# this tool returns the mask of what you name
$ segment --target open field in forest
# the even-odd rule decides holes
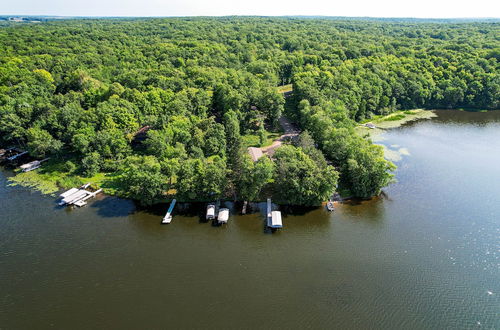
[[[258,134],[250,134],[242,135],[242,142],[243,146],[245,149],[249,147],[265,147],[270,146],[273,142],[275,140],[280,137],[282,133],[280,132],[272,132],[266,131],[267,138],[265,143],[261,145],[260,143],[260,139]]]
[[[278,92],[281,93],[285,93],[293,91],[293,85],[291,84],[286,84],[288,85],[283,85],[278,87]]]

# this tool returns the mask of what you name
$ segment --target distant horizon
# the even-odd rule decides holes
[[[473,20],[477,19],[484,20],[500,20],[500,16],[496,17],[494,16],[484,17],[480,16],[450,17],[427,17],[405,16],[350,16],[328,15],[247,15],[241,14],[230,15],[232,14],[224,15],[160,15],[156,16],[150,15],[145,16],[123,15],[64,15],[42,14],[4,14],[0,13],[0,17],[35,17],[58,18],[180,18],[201,17],[199,18],[208,17],[212,18],[237,17],[259,17],[266,18],[264,17],[285,18],[343,18],[366,19],[404,19],[427,20]]]
[[[418,1],[390,0],[352,0],[348,1],[328,0],[310,0],[306,2],[301,0],[254,0],[250,2],[235,2],[231,0],[212,0],[208,2],[203,0],[71,0],[8,0],[0,6],[0,12],[2,16],[38,16],[61,17],[125,17],[129,18],[168,17],[215,17],[238,16],[289,17],[338,17],[361,18],[403,18],[426,19],[495,19],[500,17],[490,15],[494,13],[500,14],[500,4],[491,0],[476,0],[472,3],[467,0],[422,0]]]

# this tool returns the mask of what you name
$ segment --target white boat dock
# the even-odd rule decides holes
[[[41,167],[41,163],[49,159],[50,158],[48,158],[41,160],[37,160],[21,165],[20,168],[22,171],[23,172],[28,172],[37,169]]]
[[[75,193],[80,189],[76,188],[71,188],[71,189],[59,195],[61,198],[65,198]]]
[[[97,189],[99,190],[93,192],[85,189],[91,185],[88,183],[79,188],[73,188],[59,195],[63,199],[59,203],[60,206],[67,205],[75,205],[81,207],[87,204],[87,200],[94,197],[98,194],[102,192],[102,189]]]
[[[102,189],[98,189],[97,191],[93,192],[88,192],[87,190],[87,195],[81,199],[73,203],[73,205],[75,205],[79,207],[85,206],[87,204],[86,200],[87,200],[94,197],[101,192],[102,192]]]
[[[272,211],[272,204],[271,199],[267,199],[267,226],[270,228],[276,229],[281,228],[283,227],[282,223],[282,219],[281,212],[279,211]]]
[[[59,205],[70,205],[86,196],[88,192],[89,191],[87,191],[83,189],[78,189],[76,192],[62,199]]]
[[[176,199],[173,199],[168,210],[161,223],[164,224],[169,224],[172,220],[172,212],[174,208],[176,203]]]
[[[221,208],[219,211],[217,219],[218,223],[221,224],[227,223],[229,218],[229,209],[225,208]]]
[[[7,158],[8,161],[12,161],[19,157],[23,156],[24,155],[29,153],[26,151],[24,151]]]

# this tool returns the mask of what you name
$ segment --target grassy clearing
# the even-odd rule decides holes
[[[265,147],[271,145],[274,141],[280,137],[282,133],[280,132],[270,132],[266,131],[267,138],[265,143],[261,145],[260,143],[260,139],[258,135],[259,134],[251,134],[243,135],[242,138],[242,142],[245,149],[249,147]]]
[[[67,189],[85,184],[90,182],[96,188],[102,188],[106,194],[115,195],[119,194],[119,179],[120,175],[115,173],[99,173],[91,177],[86,177],[73,173],[66,172],[64,169],[64,164],[55,160],[50,160],[43,164],[41,168],[26,173],[20,172],[9,178],[10,185],[18,185],[28,187],[39,191],[44,194],[54,195],[61,189]]]
[[[385,129],[399,127],[406,123],[414,120],[423,119],[427,119],[432,118],[437,116],[432,110],[414,109],[416,110],[399,111],[386,116],[382,116],[372,121],[376,126]]]
[[[293,91],[293,85],[291,84],[287,84],[289,85],[284,85],[277,87],[279,93],[284,93]]]
[[[387,121],[396,121],[401,120],[407,117],[406,116],[405,114],[397,114],[395,115],[390,116],[385,119]]]

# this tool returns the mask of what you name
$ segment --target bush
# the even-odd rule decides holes
[[[63,169],[65,172],[72,173],[77,169],[77,165],[73,163],[74,162],[67,160],[63,165]]]
[[[403,119],[406,117],[404,114],[399,114],[391,116],[386,119],[388,121],[395,121]]]
[[[83,174],[88,177],[94,176],[100,170],[101,166],[101,159],[99,153],[95,152],[93,152],[90,154],[82,159],[82,166]]]

